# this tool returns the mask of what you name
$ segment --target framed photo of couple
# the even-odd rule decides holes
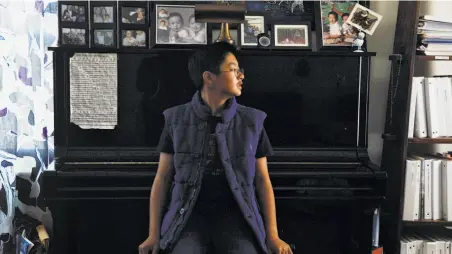
[[[117,1],[90,1],[90,15],[91,31],[90,29],[91,37],[91,48],[117,48]]]
[[[151,24],[151,45],[165,45],[165,47],[172,45],[176,45],[178,47],[198,45],[204,45],[209,43],[209,35],[210,35],[207,23],[201,22],[196,22],[195,17],[195,6],[192,4],[167,4],[168,2],[157,3],[154,5],[152,17],[154,18]]]

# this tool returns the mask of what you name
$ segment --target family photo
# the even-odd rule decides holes
[[[196,22],[194,14],[194,6],[172,5],[156,5],[156,18],[157,22],[156,27],[156,44],[207,44],[207,24]]]
[[[93,23],[113,23],[113,15],[114,17],[113,11],[113,7],[111,6],[97,6],[93,7],[93,9],[94,14],[93,17]]]
[[[275,28],[275,46],[292,46],[305,47],[309,46],[309,27],[306,25],[275,25],[274,30]]]
[[[122,18],[121,16],[122,23],[135,24],[145,24],[146,22],[146,17],[145,8],[143,7],[122,7]]]
[[[85,8],[84,6],[74,5],[67,5],[63,4],[62,6],[61,4],[61,21],[70,22],[85,22],[86,19],[85,14]]]
[[[351,46],[354,39],[356,38],[358,31],[357,29],[347,22],[353,9],[357,2],[351,1],[320,1],[322,24],[323,46]]]
[[[113,46],[114,44],[114,30],[108,29],[96,29],[98,30],[94,30],[94,44],[100,46]]]
[[[260,34],[265,32],[265,27],[264,16],[245,16],[245,20],[244,24],[241,24],[241,45],[252,46],[257,46],[257,36]]]
[[[131,47],[146,47],[146,32],[141,30],[125,30],[124,32],[123,30],[122,41],[122,46]]]
[[[63,44],[79,45],[83,45],[86,43],[85,36],[85,29],[65,28],[63,28],[62,31],[62,40]]]

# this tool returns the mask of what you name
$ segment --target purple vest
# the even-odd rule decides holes
[[[164,110],[165,121],[173,141],[174,149],[174,159],[175,173],[170,192],[170,207],[162,219],[160,249],[171,249],[175,244],[189,217],[196,202],[201,185],[204,167],[202,152],[207,129],[207,119],[210,114],[210,109],[201,102],[199,91],[193,97],[191,102]],[[255,168],[256,161],[255,156],[256,150],[266,114],[256,109],[239,105],[233,97],[229,101],[228,106],[222,113],[222,123],[218,124],[216,128],[217,142],[222,163],[224,167],[227,180],[236,201],[245,218],[253,232],[263,252],[267,253],[265,241],[266,235],[263,220],[261,216],[254,186]]]

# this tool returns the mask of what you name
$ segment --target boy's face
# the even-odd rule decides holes
[[[343,16],[342,18],[344,23],[348,20],[349,16]]]
[[[207,84],[209,89],[214,90],[218,92],[222,95],[227,97],[240,96],[242,92],[242,82],[244,78],[244,74],[239,71],[240,67],[236,58],[233,54],[229,53],[220,67],[220,73],[214,76],[211,80],[211,84]]]
[[[332,14],[331,13],[328,17],[330,23],[334,24],[335,22],[336,24],[336,19],[334,15]]]
[[[182,21],[179,16],[174,16],[169,19],[169,23],[168,27],[173,30],[178,31],[182,28]]]

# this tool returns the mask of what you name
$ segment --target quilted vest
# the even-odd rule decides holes
[[[188,103],[170,108],[164,111],[165,123],[170,131],[174,149],[174,176],[170,191],[170,200],[168,209],[163,218],[161,226],[161,232],[160,249],[165,250],[171,249],[177,241],[192,211],[200,190],[205,164],[202,153],[207,130],[207,119],[211,113],[209,107],[201,102],[201,97],[198,91]],[[220,157],[225,170],[226,177],[235,199],[245,219],[252,230],[263,252],[267,253],[265,241],[266,235],[263,220],[261,216],[254,185],[255,169],[255,156],[260,134],[263,128],[263,123],[266,116],[264,112],[238,104],[235,98],[231,98],[228,102],[228,106],[222,111],[222,122],[217,125],[215,130]]]

